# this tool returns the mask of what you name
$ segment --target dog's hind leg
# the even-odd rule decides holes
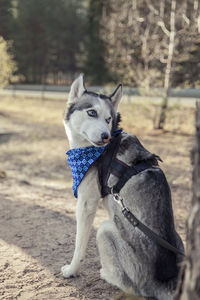
[[[102,268],[100,272],[101,278],[107,281],[107,282],[116,286],[125,292],[133,294],[138,294],[136,286],[130,278],[123,265],[122,264],[121,255],[125,254],[126,255],[128,254],[124,252],[125,248],[127,253],[127,245],[125,241],[121,238],[116,228],[115,224],[111,221],[105,221],[100,227],[97,233],[97,241],[100,257]],[[130,270],[133,272],[135,270]]]
[[[102,268],[100,272],[101,274],[101,278],[123,290],[124,292],[139,296],[148,297],[159,300],[173,300],[172,293],[168,291],[166,287],[162,286],[154,281],[152,275],[153,272],[151,267],[149,271],[148,264],[145,263],[145,258],[142,259],[137,253],[135,249],[128,244],[121,236],[118,231],[114,222],[112,221],[105,221],[100,227],[97,233],[97,241],[100,257]],[[138,249],[138,251],[142,252],[142,249]]]

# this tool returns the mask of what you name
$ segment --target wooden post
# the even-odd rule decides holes
[[[187,226],[187,243],[186,256],[185,269],[182,273],[183,282],[179,283],[178,288],[175,299],[178,300],[200,300],[200,102],[197,104],[196,117],[196,135],[194,147],[192,152],[193,174],[193,192],[192,205],[190,215],[188,219]]]

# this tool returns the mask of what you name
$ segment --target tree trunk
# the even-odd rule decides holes
[[[192,206],[189,218],[187,224],[187,249],[186,253],[187,255],[186,259],[185,268],[182,274],[183,281],[180,280],[177,291],[175,300],[200,300],[200,103],[197,104],[196,119],[196,138],[194,147],[192,153],[192,162],[194,166],[193,171],[193,191]]]
[[[157,124],[154,125],[155,129],[163,129],[165,124],[167,108],[168,108],[168,100],[170,84],[170,80],[172,69],[172,62],[174,53],[175,35],[175,28],[176,8],[176,0],[171,0],[171,5],[170,24],[169,41],[167,62],[165,72],[164,85],[165,95],[164,95],[158,120]]]

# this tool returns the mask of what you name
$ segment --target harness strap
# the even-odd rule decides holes
[[[133,176],[138,174],[139,173],[153,166],[152,165],[152,164],[146,161],[142,161],[131,167],[126,167],[125,173],[124,171],[123,174],[120,178],[118,182],[113,186],[113,193],[119,193],[120,191],[128,180]]]
[[[115,193],[119,193],[119,192],[125,184],[132,176],[137,174],[146,169],[152,167],[152,163],[145,161],[139,162],[133,166],[129,166],[116,158],[116,154],[117,154],[121,139],[121,132],[118,133],[120,134],[115,135],[113,139],[111,141],[106,150],[102,155],[101,159],[99,161],[98,165],[99,177],[101,188],[101,193],[102,197],[104,197],[109,194],[110,194],[111,190],[111,189],[108,185],[108,180],[111,173],[119,178],[118,182],[114,185],[113,190]]]
[[[101,187],[101,191],[102,197],[104,197],[109,193],[107,190],[107,184],[109,177],[111,173],[111,169],[114,170],[113,163],[112,164],[113,157],[115,157],[119,147],[121,139],[121,134],[119,134],[113,138],[110,143],[107,147],[106,151],[102,154],[101,158],[99,161],[98,166],[99,178]],[[120,177],[121,172],[119,169],[114,171],[118,174],[116,176]]]
[[[115,158],[114,158],[111,163],[111,173],[118,177],[119,179],[116,184],[112,187],[109,187],[107,184],[103,186],[103,195],[111,194],[111,189],[113,194],[114,193],[118,194],[123,187],[126,183],[132,176],[136,175],[141,172],[147,169],[152,167],[152,164],[146,161],[139,162],[133,166],[131,166],[131,167],[127,165]]]
[[[113,157],[113,159],[110,166],[111,168],[111,173],[114,173],[112,174],[116,173],[116,176],[119,177],[125,172],[127,171],[128,167],[128,166],[121,161],[119,160],[115,157],[114,159]]]

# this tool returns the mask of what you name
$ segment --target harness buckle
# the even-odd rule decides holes
[[[119,193],[114,193],[113,188],[112,186],[111,191],[111,195],[113,196],[113,200],[122,208],[122,210],[126,209],[126,208],[123,202],[123,199]]]

